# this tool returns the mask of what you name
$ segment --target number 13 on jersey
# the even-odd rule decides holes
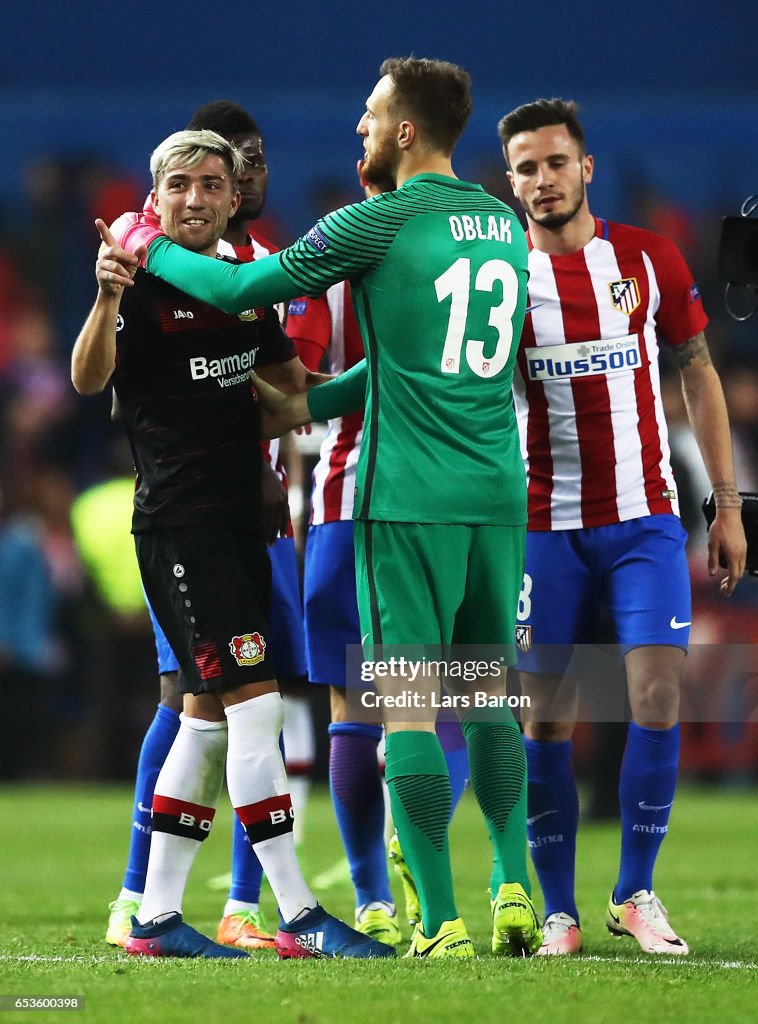
[[[437,299],[440,303],[451,297],[448,326],[441,361],[441,372],[449,374],[460,374],[462,353],[465,345],[465,357],[469,367],[480,378],[493,378],[507,365],[513,342],[513,327],[512,318],[518,302],[518,278],[513,266],[504,260],[493,259],[482,264],[472,281],[471,259],[460,257],[435,282]],[[494,353],[484,356],[485,341],[465,337],[472,295],[472,287],[474,292],[502,293],[502,301],[489,305],[488,325],[498,333]]]

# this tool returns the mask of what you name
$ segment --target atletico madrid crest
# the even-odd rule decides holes
[[[522,653],[528,653],[532,645],[532,627],[529,625],[515,625],[515,645]]]
[[[638,286],[636,278],[627,278],[621,280],[609,283],[610,292],[613,306],[616,310],[629,316],[639,305],[641,300]]]

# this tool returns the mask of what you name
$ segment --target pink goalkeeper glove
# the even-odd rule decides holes
[[[160,221],[150,206],[148,210],[147,204],[142,213],[129,212],[122,215],[114,221],[110,227],[110,231],[116,243],[130,253],[134,253],[138,247],[144,246],[146,250],[141,262],[144,267],[147,247],[158,237],[164,235],[160,225]]]

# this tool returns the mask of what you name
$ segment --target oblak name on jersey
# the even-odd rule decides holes
[[[507,217],[492,215],[485,217],[478,215],[463,214],[450,216],[449,221],[451,234],[455,242],[480,240],[485,241],[496,241],[512,243],[511,220]]]
[[[328,214],[320,224],[330,244],[329,253],[315,253],[313,239],[302,239],[281,255],[281,266],[306,294],[315,295],[338,280],[349,278],[355,314],[366,349],[367,371],[365,418],[355,477],[353,518],[375,521],[512,526],[525,522],[524,474],[510,393],[516,349],[526,307],[527,243],[514,211],[477,185],[431,172],[411,177],[400,188]],[[325,419],[341,408],[324,398],[320,411]],[[435,479],[434,489],[418,488],[418,480]],[[420,396],[408,402],[409,391]]]

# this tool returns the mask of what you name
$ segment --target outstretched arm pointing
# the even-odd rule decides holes
[[[95,222],[102,240],[95,267],[95,275],[98,287],[96,300],[74,345],[72,353],[71,374],[73,385],[79,393],[86,395],[98,393],[104,389],[111,377],[115,368],[116,346],[116,324],[124,288],[133,286],[133,279],[145,250],[144,246],[133,254],[126,252],[116,241],[108,226],[98,218]]]

